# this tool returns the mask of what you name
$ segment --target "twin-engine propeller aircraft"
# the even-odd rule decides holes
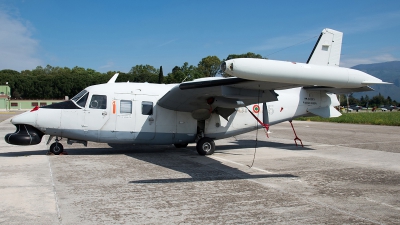
[[[68,144],[81,143],[87,146],[87,141],[109,143],[148,144],[173,144],[178,148],[186,146],[190,143],[197,143],[196,147],[200,156],[213,154],[215,147],[214,140],[239,135],[259,128],[257,122],[267,129],[272,125],[298,117],[313,114],[323,117],[337,117],[341,115],[334,107],[340,105],[335,94],[357,92],[372,90],[368,85],[386,83],[381,80],[358,70],[339,67],[342,38],[342,33],[331,29],[324,29],[321,34],[306,64],[291,62],[262,59],[242,58],[228,60],[222,63],[221,71],[234,77],[225,78],[219,77],[204,78],[178,84],[122,83],[115,83],[118,74],[114,75],[108,83],[88,87],[75,96],[71,100],[34,109],[12,118],[11,122],[17,127],[16,132],[5,135],[6,143],[17,145],[34,145],[40,143],[43,135],[50,135],[47,145],[55,136],[55,142],[50,147],[51,153],[58,154],[63,153],[63,147],[59,142],[60,138],[66,138]]]

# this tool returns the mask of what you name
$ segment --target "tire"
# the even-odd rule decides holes
[[[63,145],[59,143],[53,143],[50,147],[50,152],[54,153],[52,154],[58,155],[63,152]]]
[[[188,146],[188,143],[178,143],[173,145],[177,148],[184,148]]]
[[[199,155],[211,155],[214,153],[215,149],[215,143],[213,139],[206,137],[202,138],[197,142],[196,148]]]

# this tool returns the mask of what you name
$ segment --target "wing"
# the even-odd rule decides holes
[[[255,103],[277,101],[277,95],[273,90],[286,89],[300,86],[296,84],[279,83],[260,81],[256,81],[233,77],[231,78],[214,78],[205,78],[179,84],[174,87],[159,100],[157,104],[165,108],[172,110],[195,113],[199,111],[199,115],[203,111],[217,110],[219,114],[226,118],[237,108]]]

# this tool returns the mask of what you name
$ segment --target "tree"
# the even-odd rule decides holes
[[[259,54],[257,54],[250,52],[243,54],[233,54],[227,55],[229,56],[225,59],[228,60],[238,58],[258,58],[262,59],[263,57]]]
[[[393,101],[390,96],[388,96],[385,102],[386,105],[393,105]]]
[[[16,99],[20,99],[21,98],[21,94],[19,93],[17,89],[15,89],[12,94],[12,98]]]
[[[176,83],[180,83],[185,79],[185,75],[182,71],[180,67],[176,66],[172,69],[172,73],[169,73],[167,77],[166,78],[166,82],[167,84]]]
[[[162,66],[160,66],[159,74],[159,78],[158,82],[159,84],[163,83],[163,78],[164,78]]]
[[[172,73],[169,73],[167,77],[166,78],[166,83],[180,83],[184,81],[191,81],[195,79],[201,78],[203,74],[198,70],[198,68],[192,65],[189,65],[188,62],[185,62],[181,67],[175,66],[172,71]]]
[[[130,78],[132,78],[133,79],[129,81],[136,82],[140,82],[157,83],[158,81],[159,70],[150,65],[146,65],[148,64],[144,65],[137,65],[131,68],[131,69],[128,74]]]
[[[202,75],[202,77],[215,77],[220,70],[220,66],[221,62],[219,58],[216,56],[207,56],[200,61],[198,65],[198,70]]]
[[[242,54],[232,54],[228,55],[228,57],[224,60],[222,61],[238,58],[257,58],[262,59],[263,57],[259,54],[257,54],[250,52]],[[221,75],[224,77],[230,77],[232,76],[221,71]]]
[[[378,107],[385,104],[385,100],[383,96],[379,93],[379,95],[373,97],[370,101],[370,105]]]

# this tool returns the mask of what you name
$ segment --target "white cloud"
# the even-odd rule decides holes
[[[114,62],[112,61],[108,61],[106,64],[99,67],[101,69],[106,69],[110,68],[114,66]]]
[[[31,37],[32,36],[31,31],[32,29],[28,22],[24,24],[20,19],[13,18],[4,11],[0,10],[0,47],[1,51],[0,56],[0,70],[5,69],[10,69],[18,71],[28,69],[33,69],[40,65],[42,65],[42,61],[36,56],[39,45],[39,42]]]
[[[369,64],[385,62],[394,61],[400,60],[400,59],[397,58],[390,54],[380,54],[382,55],[378,55],[370,57],[350,58],[341,60],[340,66],[343,67],[352,67],[361,64]]]

